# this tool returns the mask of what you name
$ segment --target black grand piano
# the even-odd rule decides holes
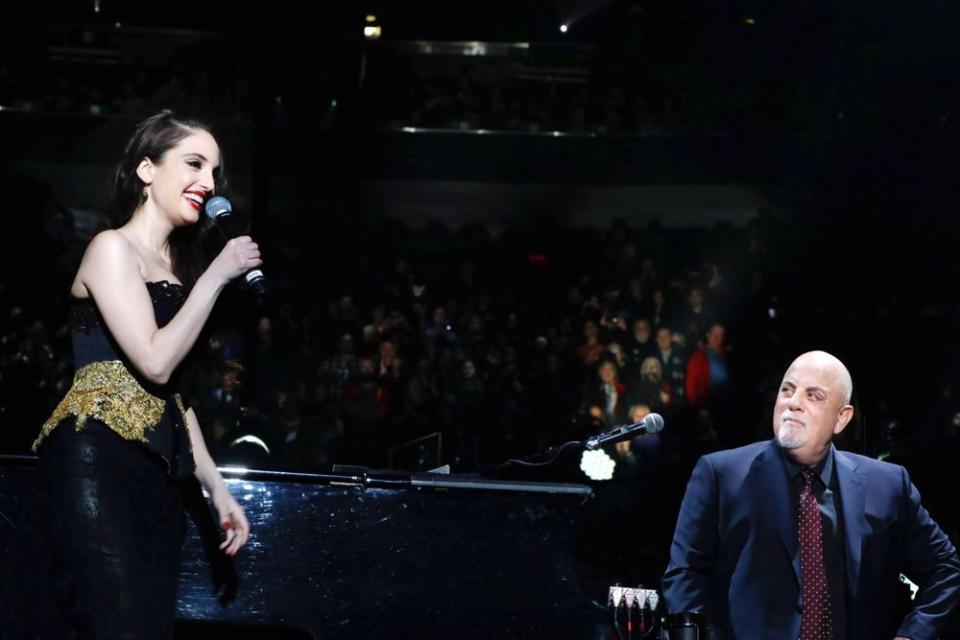
[[[327,474],[262,471],[225,467],[221,469],[234,496],[242,503],[253,526],[251,540],[233,564],[238,580],[235,597],[224,606],[213,593],[210,567],[197,529],[192,524],[184,548],[178,607],[178,638],[544,638],[616,638],[605,601],[589,598],[580,586],[575,555],[578,510],[592,494],[590,487],[576,484],[499,480],[433,473],[394,473],[355,468]],[[22,510],[29,509],[35,459],[23,456],[0,456],[0,551],[5,555]]]

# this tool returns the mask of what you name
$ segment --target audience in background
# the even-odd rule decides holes
[[[431,433],[442,433],[442,459],[459,471],[481,471],[511,457],[529,455],[574,438],[578,439],[625,424],[645,410],[664,414],[668,427],[643,456],[662,455],[664,469],[714,447],[757,439],[755,418],[780,369],[775,354],[783,321],[782,303],[771,309],[769,260],[750,260],[753,247],[772,245],[781,231],[769,221],[742,230],[725,226],[705,233],[655,227],[637,230],[619,221],[608,230],[558,229],[546,264],[526,261],[520,228],[490,236],[475,228],[446,232],[424,251],[423,232],[392,227],[366,236],[373,261],[358,261],[348,247],[332,255],[329,271],[304,275],[295,288],[278,292],[276,308],[238,324],[235,316],[214,328],[204,357],[198,357],[190,395],[218,456],[225,462],[250,449],[251,440],[236,444],[245,435],[255,435],[270,451],[258,453],[261,465],[313,469],[335,462],[387,466],[390,451]],[[6,312],[0,330],[0,402],[7,450],[26,450],[42,414],[68,381],[72,372],[62,311],[0,289]],[[707,246],[744,257],[750,276],[735,278],[715,261],[706,264],[698,257]],[[910,432],[901,425],[882,445],[901,456]],[[273,273],[296,273],[297,264],[272,263]],[[714,304],[722,288],[723,316]],[[675,316],[673,303],[683,303],[684,311]],[[460,239],[468,239],[471,253],[466,254]]]
[[[567,242],[601,258],[547,268],[523,262],[505,263],[503,241],[489,236],[475,248],[479,257],[465,260],[453,245],[449,254],[432,258],[415,250],[384,252],[382,264],[363,264],[363,279],[336,266],[291,295],[281,295],[271,312],[250,317],[245,334],[232,318],[213,329],[206,353],[198,359],[191,396],[216,451],[229,458],[232,439],[249,432],[280,446],[270,447],[271,465],[317,467],[333,461],[385,467],[390,449],[435,431],[443,434],[443,458],[461,470],[473,470],[627,422],[632,405],[642,405],[684,422],[689,389],[696,389],[689,403],[700,408],[705,397],[734,387],[736,381],[723,365],[722,336],[694,349],[689,367],[669,326],[654,327],[646,313],[662,314],[669,294],[691,298],[691,313],[702,314],[709,296],[699,283],[682,288],[686,264],[671,274],[642,248],[662,244],[654,235],[666,232],[632,230],[621,221],[606,231],[570,230],[558,247]],[[10,310],[0,361],[7,423],[19,425],[26,443],[37,411],[66,379],[70,370],[62,326],[51,331],[19,305]],[[691,235],[671,231],[672,256],[687,242],[690,256],[698,254]],[[385,236],[372,242],[388,246],[396,239]],[[456,256],[460,267],[448,269],[445,262]],[[418,232],[408,231],[412,245]]]

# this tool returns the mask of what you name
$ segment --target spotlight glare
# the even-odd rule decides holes
[[[559,28],[560,32],[563,33],[567,33],[568,29],[568,25],[566,24],[561,24]]]
[[[905,575],[901,574],[899,577],[901,583],[905,584],[909,588],[911,600],[914,599],[918,591],[919,587],[911,581]]]
[[[586,449],[582,455],[580,465],[581,470],[592,480],[608,480],[612,479],[616,461],[608,455],[601,449]]]
[[[219,468],[220,470],[227,473],[232,474],[245,475],[250,471],[246,467],[236,466],[224,466]],[[231,483],[238,483],[242,480],[230,478],[226,478],[224,482]]]
[[[377,18],[376,15],[370,14],[366,14],[365,19],[366,23],[372,23],[376,22]]]
[[[364,36],[369,39],[379,39],[381,35],[381,26],[368,26],[370,25],[364,27]]]
[[[260,438],[254,435],[246,434],[234,440],[229,446],[232,447],[242,444],[252,444],[263,449],[265,453],[269,455],[271,453],[269,448],[265,442]]]

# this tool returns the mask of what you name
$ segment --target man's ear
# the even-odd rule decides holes
[[[840,411],[837,418],[834,429],[834,435],[839,435],[844,430],[851,420],[854,414],[854,407],[848,404],[843,406]]]

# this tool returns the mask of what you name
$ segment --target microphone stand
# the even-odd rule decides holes
[[[641,421],[617,427],[613,430],[592,436],[582,441],[576,440],[565,443],[558,447],[551,447],[544,451],[519,459],[514,458],[508,459],[497,467],[501,469],[511,466],[532,467],[544,467],[556,461],[566,449],[577,446],[590,450],[597,449],[606,444],[612,444],[646,433],[657,433],[663,429],[663,419],[659,414],[651,413]]]

